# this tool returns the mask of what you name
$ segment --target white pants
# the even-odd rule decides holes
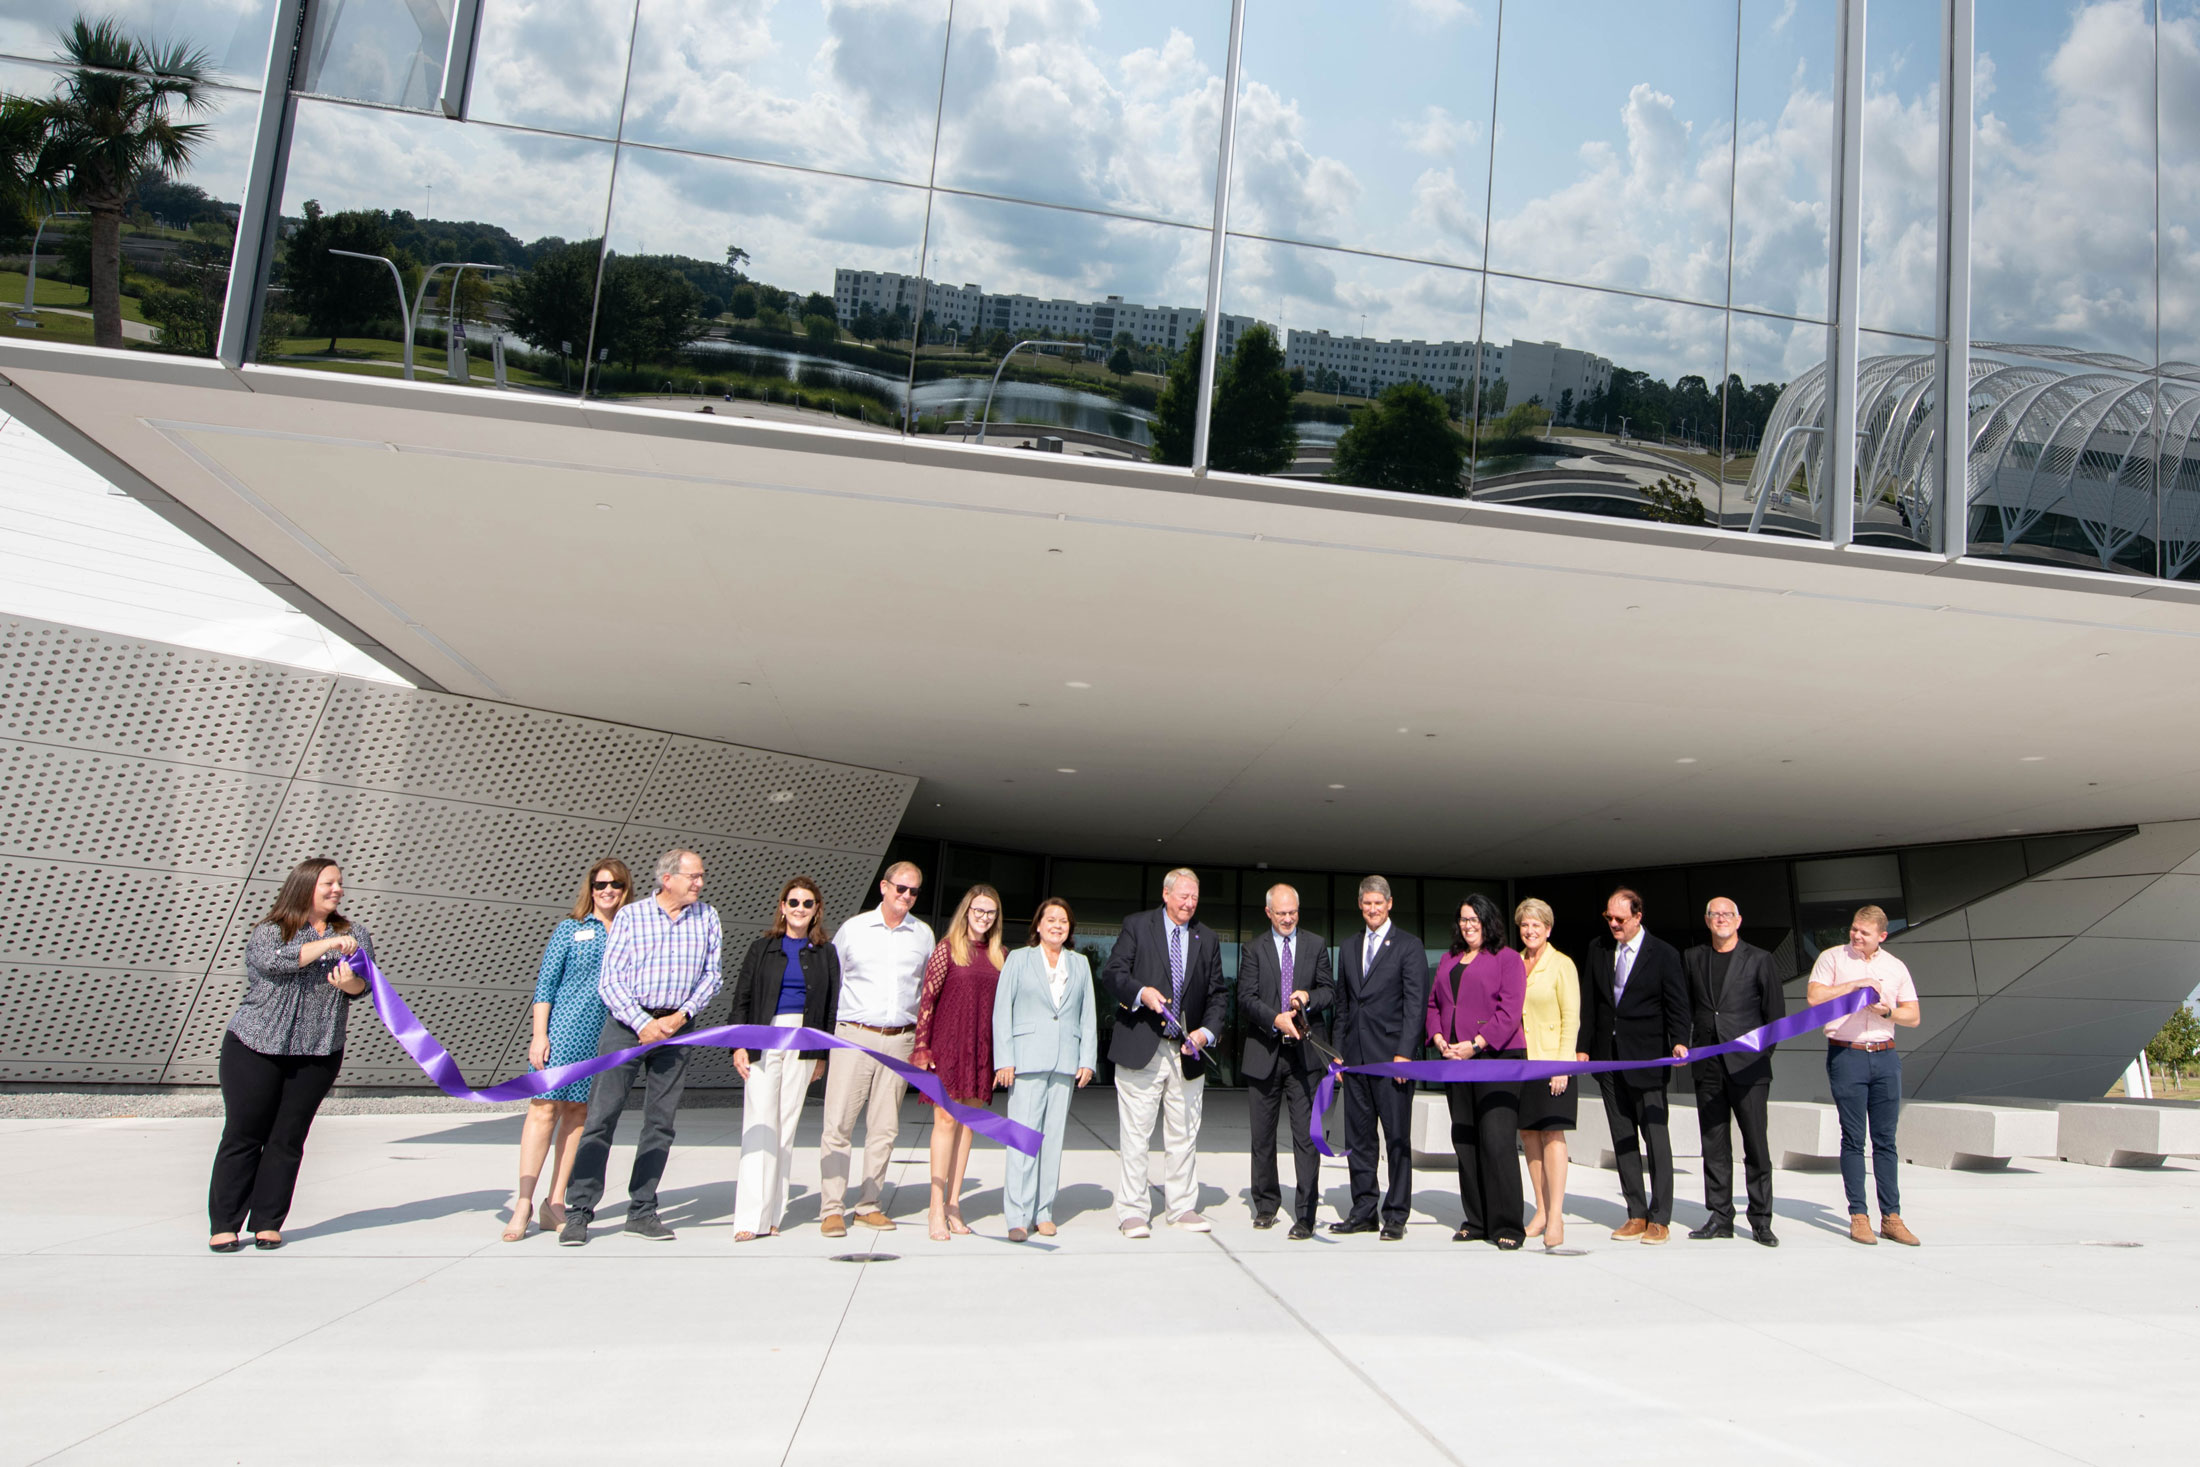
[[[1136,1070],[1117,1065],[1115,1079],[1118,1108],[1118,1147],[1122,1169],[1117,1201],[1118,1219],[1146,1219],[1150,1213],[1148,1147],[1158,1111],[1161,1122],[1166,1165],[1163,1181],[1166,1218],[1197,1210],[1196,1147],[1202,1111],[1204,1078],[1185,1079],[1178,1047],[1165,1039],[1148,1065]]]
[[[792,1051],[755,1052],[743,1093],[741,1158],[739,1163],[734,1223],[736,1231],[763,1234],[778,1226],[786,1209],[796,1133],[814,1062]],[[802,1026],[802,1014],[781,1014],[773,1020],[774,1027],[793,1028]]]

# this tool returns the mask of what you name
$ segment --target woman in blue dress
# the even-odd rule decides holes
[[[616,858],[594,863],[568,917],[558,923],[542,958],[532,1005],[532,1035],[528,1055],[531,1068],[539,1070],[594,1057],[607,1011],[598,989],[599,968],[611,924],[632,893],[630,869]],[[523,1125],[519,1182],[503,1240],[514,1243],[526,1237],[540,1173],[555,1141],[556,1169],[543,1210],[541,1229],[554,1232],[564,1224],[565,1193],[586,1118],[591,1080],[581,1079],[548,1091],[531,1101]]]

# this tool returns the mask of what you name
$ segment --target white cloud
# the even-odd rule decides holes
[[[1480,137],[1480,127],[1471,119],[1458,119],[1442,106],[1428,105],[1417,120],[1399,122],[1397,126],[1407,148],[1430,158],[1443,160],[1462,148],[1473,144]]]
[[[1428,24],[1441,26],[1463,21],[1472,23],[1478,20],[1475,11],[1462,0],[1405,0],[1406,8],[1417,18]]]

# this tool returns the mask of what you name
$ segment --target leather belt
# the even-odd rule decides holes
[[[1861,1042],[1851,1042],[1834,1039],[1828,1039],[1828,1045],[1833,1048],[1848,1049],[1863,1052],[1877,1052],[1895,1049],[1895,1041],[1891,1039],[1879,1041]]]
[[[855,1021],[842,1020],[841,1023],[883,1036],[894,1037],[912,1033],[916,1026],[912,1024],[889,1027],[878,1026]]]

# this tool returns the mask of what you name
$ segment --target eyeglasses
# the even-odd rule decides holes
[[[1608,925],[1616,927],[1624,925],[1631,918],[1627,917],[1607,915],[1605,919]]]
[[[792,909],[801,910],[807,910],[818,906],[815,898],[798,898],[790,896],[784,899],[784,905]]]
[[[894,883],[892,888],[903,897],[913,897],[921,890],[921,886],[916,886]]]
[[[591,882],[593,890],[617,889],[624,890],[627,883],[614,879],[598,879]]]
[[[978,907],[974,906],[970,910],[970,917],[985,917],[990,918],[998,916],[998,910],[993,908]]]

